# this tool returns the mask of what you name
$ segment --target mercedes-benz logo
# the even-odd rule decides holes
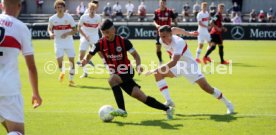
[[[130,29],[126,26],[122,26],[118,27],[117,31],[118,35],[123,36],[121,37],[128,38],[130,35]]]
[[[244,29],[240,26],[236,26],[232,28],[231,31],[231,35],[233,39],[238,40],[243,38],[244,36]]]

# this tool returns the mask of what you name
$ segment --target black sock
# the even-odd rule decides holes
[[[112,87],[112,90],[118,107],[119,108],[123,110],[125,110],[125,106],[124,101],[123,94],[121,89],[120,86],[117,85],[117,86]]]
[[[159,61],[160,62],[162,62],[162,52],[160,51],[158,51],[157,54]]]
[[[223,54],[224,56],[223,46],[221,44],[219,47],[219,53],[221,61],[222,62],[224,62]]]
[[[156,100],[155,98],[148,96],[146,100],[145,104],[153,108],[155,108],[160,110],[164,110],[165,111],[169,109],[170,108],[161,103]]]
[[[214,45],[210,47],[207,51],[205,55],[205,57],[208,57],[211,53],[214,49],[215,51],[216,46]]]

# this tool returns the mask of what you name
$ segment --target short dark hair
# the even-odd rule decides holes
[[[164,25],[159,28],[159,32],[172,32],[171,28],[172,27],[168,25]]]
[[[100,26],[100,30],[106,30],[112,27],[113,26],[114,26],[112,21],[108,19],[107,19],[103,21]]]
[[[99,3],[98,0],[93,0],[92,3],[97,4]]]

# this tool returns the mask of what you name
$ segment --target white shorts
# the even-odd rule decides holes
[[[86,41],[81,41],[80,44],[79,50],[82,51],[86,51],[90,48],[88,47],[92,48],[94,45],[95,44],[90,44],[90,42]]]
[[[24,107],[23,98],[21,95],[14,95],[12,96],[0,96],[0,121],[1,123],[7,120],[14,122],[20,123],[24,123],[24,112],[23,105]]]
[[[59,58],[64,56],[64,53],[66,53],[69,58],[74,58],[75,57],[75,53],[74,48],[55,48],[56,59],[57,58]]]
[[[203,44],[206,40],[206,42],[210,42],[211,41],[211,37],[209,33],[207,32],[203,32],[204,33],[200,33],[198,36],[198,43],[201,44]]]
[[[89,38],[90,42],[85,39],[85,38],[81,36],[80,41],[80,45],[79,50],[82,51],[86,51],[90,48],[88,47],[92,48],[94,44],[98,42],[99,38],[99,36],[97,35],[92,36],[94,35],[90,35]]]
[[[186,57],[182,57],[182,60],[177,62],[177,64],[169,70],[175,75],[173,76],[178,77],[183,76],[192,83],[194,83],[198,80],[204,77],[204,76],[201,72],[196,61],[195,61],[193,57],[187,57],[190,56],[191,55],[189,51],[188,50],[184,53],[188,53],[188,55],[186,55]]]

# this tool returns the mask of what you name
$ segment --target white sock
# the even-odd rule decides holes
[[[213,96],[221,101],[226,105],[230,103],[229,99],[228,101],[227,98],[216,88],[214,88],[214,91]]]
[[[69,77],[69,81],[73,81],[73,78],[75,73],[75,69],[70,69]]]
[[[83,71],[86,75],[88,71],[87,70],[86,66],[83,67]]]
[[[196,54],[196,58],[199,58],[200,56],[201,50],[203,49],[197,48]]]
[[[157,82],[157,86],[158,86],[163,96],[167,101],[171,101],[171,100],[168,88],[166,81],[163,79]]]
[[[12,131],[7,134],[8,135],[23,135],[23,134],[17,131]]]

